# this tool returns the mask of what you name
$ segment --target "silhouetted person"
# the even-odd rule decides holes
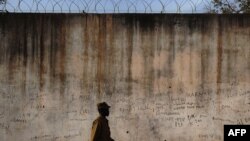
[[[110,106],[105,102],[103,102],[98,104],[97,105],[98,111],[100,115],[96,120],[94,120],[92,127],[91,136],[91,140],[89,141],[114,141],[110,136],[110,130],[109,126],[108,121],[106,118],[108,115],[109,117],[109,110]]]

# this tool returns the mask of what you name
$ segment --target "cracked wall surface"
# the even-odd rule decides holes
[[[92,122],[98,115],[96,107],[97,102],[106,101],[111,107],[109,121],[112,137],[118,141],[223,141],[223,124],[250,124],[250,44],[250,15],[230,15],[182,14],[81,14],[0,14],[0,37],[1,41],[0,48],[0,141],[89,141]]]

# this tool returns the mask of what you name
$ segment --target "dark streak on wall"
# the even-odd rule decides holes
[[[133,41],[135,30],[134,28],[135,24],[133,20],[132,23],[133,24],[129,24],[128,22],[127,27],[127,34],[128,44],[127,59],[128,57],[127,62],[128,62],[127,64],[128,72],[126,80],[127,83],[128,81],[127,94],[130,95],[132,94],[132,81],[133,83],[132,74],[132,69],[131,71],[132,63],[133,48],[134,44]]]
[[[218,53],[217,58],[217,102],[220,102],[221,100],[221,94],[220,89],[221,91],[221,85],[222,81],[221,81],[222,65],[222,60],[223,62],[222,57],[223,49],[222,42],[223,44],[222,39],[222,35],[223,37],[222,33],[224,31],[222,31],[223,29],[222,24],[222,20],[220,17],[218,20],[218,34],[217,49],[217,55]],[[217,107],[218,113],[220,113],[220,109],[221,110],[219,106]]]

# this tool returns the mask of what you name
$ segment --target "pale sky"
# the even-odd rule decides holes
[[[210,5],[210,0],[7,0],[6,5],[0,5],[0,9],[7,10],[10,12],[30,12],[51,13],[49,12],[58,13],[80,13],[84,10],[85,12],[94,13],[159,13],[163,12],[164,13],[202,13],[206,12],[205,5]]]

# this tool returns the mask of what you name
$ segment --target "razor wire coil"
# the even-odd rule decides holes
[[[206,12],[207,7],[211,4],[211,0],[0,0],[0,9],[2,12],[25,13],[202,13]]]

